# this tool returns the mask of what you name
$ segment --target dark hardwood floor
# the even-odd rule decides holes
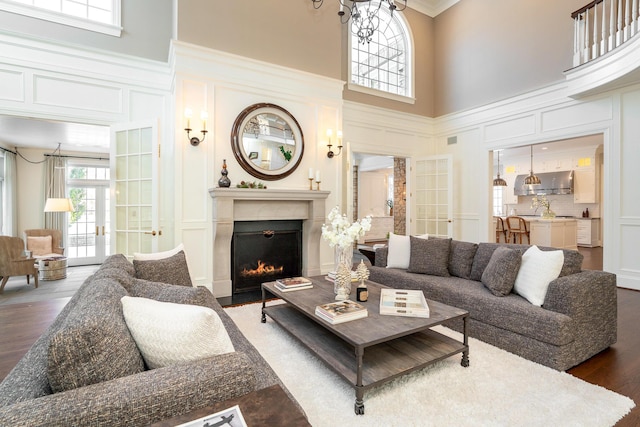
[[[640,335],[637,330],[640,320],[640,292],[626,289],[618,289],[618,339],[615,345],[567,372],[590,383],[596,384],[629,397],[640,405]],[[4,378],[53,320],[70,299],[66,297],[40,301],[0,304],[0,380]],[[583,269],[602,269],[602,248],[579,248],[585,257]],[[635,427],[640,425],[640,408],[637,406],[616,425],[620,427]]]

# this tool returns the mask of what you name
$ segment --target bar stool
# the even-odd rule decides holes
[[[496,222],[496,243],[500,243],[500,234],[504,235],[504,239],[506,243],[507,241],[507,229],[505,228],[504,221],[501,217],[497,216],[493,217]]]
[[[527,237],[527,243],[530,244],[530,233],[527,227],[527,224],[523,217],[516,216],[510,216],[506,218],[508,232],[507,243],[516,243],[516,235],[519,244],[523,244],[523,235]]]

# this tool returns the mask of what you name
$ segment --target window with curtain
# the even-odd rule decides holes
[[[370,42],[359,43],[357,35],[351,34],[350,41],[350,80],[349,89],[392,98],[407,98],[402,100],[407,100],[413,97],[412,79],[413,75],[413,49],[411,36],[408,26],[400,12],[395,12],[392,16],[386,7],[380,7],[379,12],[380,24],[378,30],[374,33]],[[372,1],[371,8],[377,8],[379,3]]]
[[[3,225],[4,223],[4,207],[6,203],[4,199],[4,186],[5,182],[4,178],[5,162],[4,153],[0,150],[0,236],[5,234]]]
[[[17,187],[16,155],[12,152],[0,150],[0,234],[12,236],[17,236]]]
[[[0,0],[0,10],[75,27],[120,37],[121,32],[121,0]]]

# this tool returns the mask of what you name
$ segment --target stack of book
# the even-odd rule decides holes
[[[366,317],[368,316],[368,311],[364,306],[356,302],[349,300],[342,301],[324,304],[316,307],[315,314],[332,324],[337,324],[341,323]]]
[[[286,292],[307,289],[314,287],[312,283],[309,279],[302,277],[292,277],[290,278],[284,278],[276,280],[275,287],[282,292]]]
[[[380,315],[392,315],[412,317],[422,317],[426,318],[430,317],[430,311],[422,290],[405,290],[382,288],[380,298]]]
[[[336,272],[334,271],[330,271],[325,277],[327,281],[335,282],[336,274]],[[351,271],[351,281],[353,282],[357,282],[358,280],[356,273],[356,271]]]

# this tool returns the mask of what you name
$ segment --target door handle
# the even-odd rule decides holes
[[[104,237],[105,233],[105,226],[102,226],[102,234]]]
[[[151,234],[152,236],[156,236],[157,232],[154,230],[153,230],[149,232],[144,232],[144,234]]]
[[[96,226],[95,235],[98,236],[99,234],[99,226]]]

